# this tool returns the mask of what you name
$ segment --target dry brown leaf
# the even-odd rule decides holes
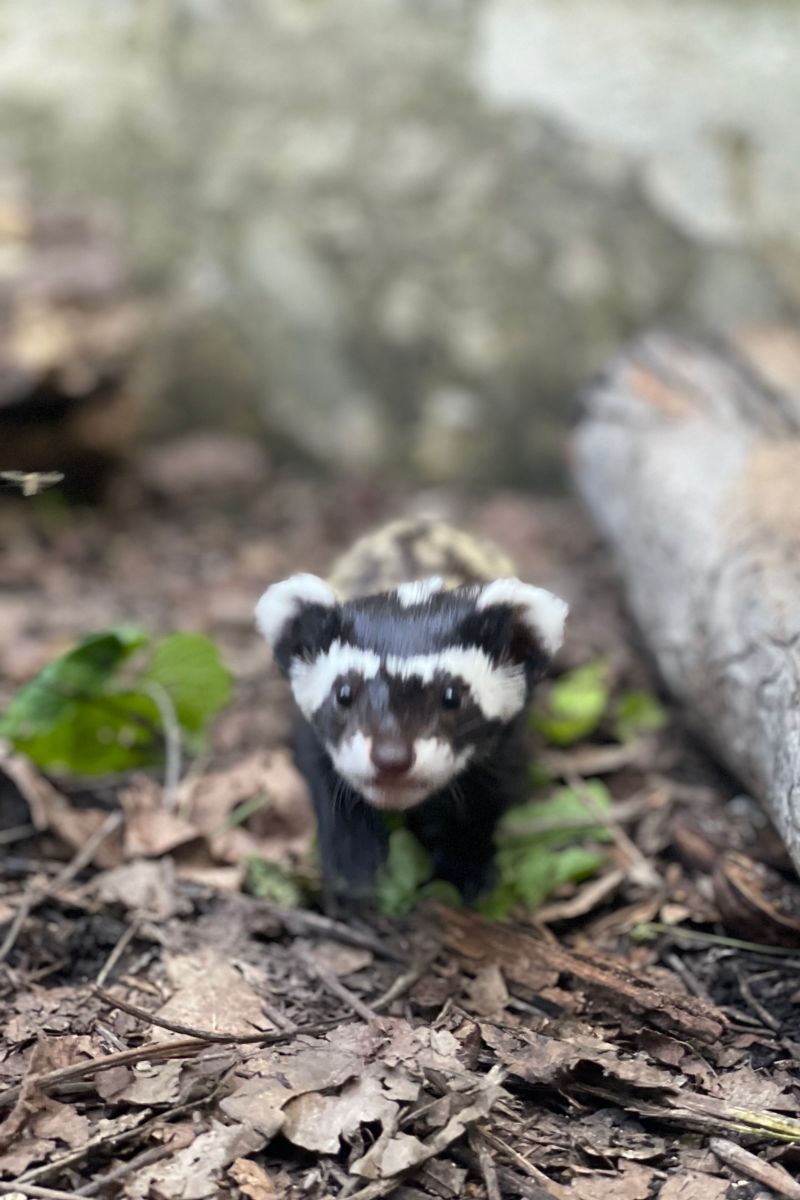
[[[89,1117],[79,1113],[72,1105],[58,1102],[46,1096],[43,1101],[43,1111],[31,1121],[30,1127],[36,1137],[44,1139],[52,1139],[73,1149],[86,1143],[89,1135]]]
[[[227,1032],[246,1035],[275,1028],[264,1013],[261,1001],[255,989],[245,981],[240,972],[220,954],[208,947],[194,954],[165,956],[164,965],[169,982],[175,990],[170,998],[155,1014],[161,1018],[215,1032]],[[170,1040],[175,1036],[170,1031],[153,1027],[152,1034],[153,1040]]]
[[[667,1178],[659,1194],[659,1200],[723,1200],[728,1194],[730,1185],[727,1180],[697,1171],[680,1171]]]
[[[108,820],[108,812],[102,809],[73,807],[64,795],[39,773],[31,762],[20,755],[3,752],[0,746],[0,759],[4,773],[11,778],[29,805],[32,821],[37,830],[50,832],[63,841],[73,853],[82,848],[93,834]],[[121,835],[117,832],[108,836],[97,849],[92,861],[100,867],[112,867],[122,860]]]
[[[753,1110],[758,1109],[767,1109],[792,1113],[797,1113],[797,1103],[785,1088],[792,1083],[782,1072],[782,1079],[771,1078],[755,1070],[748,1065],[744,1065],[719,1077],[717,1081],[717,1091],[729,1104]]]
[[[384,1125],[394,1125],[398,1109],[397,1103],[386,1098],[379,1078],[366,1076],[351,1081],[336,1095],[322,1095],[312,1092],[293,1098],[284,1106],[284,1121],[281,1132],[289,1141],[303,1148],[320,1153],[335,1154],[339,1151],[341,1138],[347,1139],[361,1124],[376,1121]]]
[[[228,1169],[228,1173],[238,1186],[240,1191],[251,1200],[277,1200],[278,1194],[272,1181],[262,1166],[248,1158],[237,1158]]]
[[[576,1176],[565,1193],[569,1200],[607,1200],[612,1193],[616,1200],[646,1200],[655,1177],[653,1170],[638,1163],[628,1161],[621,1163],[619,1171],[598,1173]]]
[[[452,1114],[443,1126],[424,1141],[417,1137],[385,1128],[375,1143],[366,1154],[352,1164],[351,1171],[368,1179],[386,1179],[403,1172],[439,1154],[464,1133],[473,1122],[486,1118],[496,1102],[508,1095],[497,1081],[499,1076],[494,1068],[482,1079],[481,1084],[469,1097],[453,1092],[442,1099],[451,1107]]]
[[[220,1195],[220,1177],[225,1168],[238,1159],[261,1149],[266,1140],[251,1128],[246,1128],[240,1125],[224,1126],[212,1120],[211,1128],[194,1139],[190,1145],[180,1150],[167,1160],[141,1169],[127,1179],[124,1188],[124,1195],[131,1200],[141,1200],[152,1195],[158,1196],[160,1200],[203,1200]]]
[[[468,984],[467,991],[471,1001],[468,1007],[482,1016],[487,1017],[497,1016],[503,1012],[509,999],[509,995],[502,972],[497,964],[488,964],[479,970],[472,981]]]
[[[205,775],[192,787],[190,806],[192,823],[208,838],[214,857],[222,861],[237,861],[237,846],[247,845],[249,853],[257,853],[271,862],[306,853],[314,827],[313,814],[306,784],[286,752],[277,751],[272,753],[258,752],[225,770]],[[225,823],[237,806],[263,794],[265,803],[248,819],[247,828],[225,829]]]
[[[99,874],[92,883],[92,888],[105,904],[120,903],[130,912],[157,920],[164,920],[180,911],[183,906],[175,891],[175,873],[173,861],[168,857],[152,861],[137,859]]]
[[[313,940],[298,939],[296,944],[303,947],[316,964],[326,971],[338,977],[345,977],[370,965],[374,959],[372,952],[366,949],[351,946],[329,939],[317,939]]]
[[[120,802],[125,813],[124,850],[126,859],[141,857],[149,858],[159,857],[197,838],[199,834],[195,826],[164,809],[163,788],[154,780],[142,776],[129,786],[120,790]]]

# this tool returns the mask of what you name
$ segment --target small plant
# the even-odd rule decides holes
[[[441,880],[434,880],[432,862],[427,852],[409,829],[396,827],[389,833],[389,849],[386,862],[379,872],[376,880],[375,893],[377,906],[386,916],[399,917],[406,915],[422,899],[437,899],[445,903],[457,905],[461,903],[458,891],[453,885]]]
[[[164,760],[168,725],[174,725],[183,745],[193,753],[201,749],[209,720],[228,702],[232,681],[213,642],[200,635],[177,633],[156,641],[139,629],[123,627],[85,637],[78,645],[47,666],[17,693],[0,719],[0,734],[41,767],[84,775],[108,774],[159,764]]]
[[[608,680],[608,667],[603,659],[598,659],[567,673],[554,683],[544,704],[534,710],[531,719],[533,728],[551,744],[563,747],[571,746],[594,733],[602,726],[618,741],[627,742],[642,734],[656,732],[666,724],[667,716],[662,706],[650,693],[639,690],[624,692],[613,698]]]

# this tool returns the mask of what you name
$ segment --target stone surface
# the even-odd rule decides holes
[[[151,427],[170,433],[218,422],[239,433],[263,432],[273,460],[290,453],[344,471],[375,471],[431,481],[548,480],[557,472],[562,432],[576,386],[637,329],[656,321],[722,329],[796,316],[800,303],[800,100],[800,10],[788,0],[699,0],[690,6],[655,0],[262,0],[234,6],[220,0],[157,0],[109,5],[101,0],[6,0],[0,11],[0,199],[54,195],[91,203],[117,221],[135,286],[162,303],[136,381],[151,401]]]

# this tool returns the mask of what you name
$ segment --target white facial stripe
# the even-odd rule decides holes
[[[395,589],[395,593],[402,607],[408,607],[423,603],[433,595],[443,590],[444,583],[441,577],[436,576],[425,579],[401,584]]]
[[[336,770],[359,790],[375,778],[376,769],[370,758],[372,739],[359,730],[337,746],[328,742],[326,746]]]
[[[538,639],[547,653],[554,655],[563,643],[565,622],[569,610],[566,602],[545,589],[526,584],[517,579],[497,579],[482,589],[476,607],[481,610],[494,605],[509,605],[518,611],[523,622]]]
[[[432,785],[431,790],[437,790],[444,785],[467,765],[472,754],[472,747],[468,747],[456,754],[449,742],[434,737],[416,739],[414,744],[415,759],[411,774],[412,779]]]
[[[255,613],[257,625],[269,645],[274,648],[281,638],[289,623],[304,606],[314,604],[332,608],[336,603],[336,597],[330,586],[317,576],[309,574],[299,574],[273,585],[264,592],[257,603]]]
[[[345,644],[336,639],[327,651],[309,662],[294,658],[288,671],[294,698],[303,713],[308,719],[319,709],[328,697],[337,678],[350,672],[356,673],[364,679],[375,678],[380,668],[380,658],[376,653]]]
[[[526,696],[525,674],[523,665],[494,665],[488,655],[479,648],[450,647],[437,653],[407,657],[389,656],[384,667],[391,674],[403,679],[420,678],[424,685],[430,683],[438,673],[457,677],[467,684],[473,699],[487,719],[508,720],[524,708]]]

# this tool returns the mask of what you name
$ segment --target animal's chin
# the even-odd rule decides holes
[[[415,807],[429,797],[435,789],[429,785],[413,781],[382,783],[377,781],[368,783],[352,781],[355,788],[372,807],[381,810],[403,811]]]

